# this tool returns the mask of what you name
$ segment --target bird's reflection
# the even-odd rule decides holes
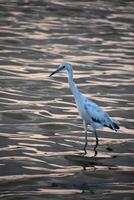
[[[99,166],[114,167],[115,165],[114,166],[112,162],[113,158],[114,157],[97,157],[91,156],[93,157],[88,156],[84,156],[84,154],[79,153],[81,154],[70,155],[72,154],[68,155],[65,155],[64,158],[68,160],[70,163],[80,166],[82,166],[84,171],[85,170],[86,170],[87,167],[93,167],[95,171],[96,168],[94,167]]]

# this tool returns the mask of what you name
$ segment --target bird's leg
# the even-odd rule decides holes
[[[98,141],[99,143],[97,133],[95,128],[93,128],[93,131],[96,138],[96,143],[94,147],[94,152],[95,152],[94,156],[96,156],[98,152],[97,151]]]
[[[87,125],[85,121],[83,121],[84,130],[85,138],[84,152],[84,156],[85,155],[87,154],[86,148],[88,143],[87,140]]]

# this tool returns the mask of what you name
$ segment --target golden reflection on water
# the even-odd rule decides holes
[[[57,189],[41,189],[40,192],[44,194],[61,194],[68,195],[77,194],[81,193],[81,190],[71,189],[59,189],[61,190]]]

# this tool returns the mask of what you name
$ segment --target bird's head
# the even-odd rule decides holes
[[[67,70],[68,72],[72,72],[72,68],[71,64],[67,63],[63,63],[59,65],[57,69],[50,74],[49,77],[63,70]]]

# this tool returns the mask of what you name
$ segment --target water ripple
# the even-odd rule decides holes
[[[133,198],[133,150],[134,135],[133,130],[134,126],[133,113],[133,64],[134,41],[133,24],[133,1],[105,1],[101,0],[95,1],[61,1],[57,0],[51,1],[23,1],[13,0],[9,1],[1,1],[0,8],[0,60],[1,64],[0,69],[0,142],[0,185],[1,189],[0,196],[3,200],[19,198],[26,199],[56,199],[77,198],[78,200],[85,199],[96,199],[100,198],[117,199]],[[93,149],[95,142],[91,127],[89,127],[89,143],[86,157],[80,156],[83,149],[84,142],[82,122],[78,114],[73,97],[69,89],[66,76],[66,72],[61,73],[52,78],[48,78],[49,74],[63,61],[70,61],[74,67],[74,77],[79,89],[88,97],[97,103],[113,117],[119,121],[121,129],[117,134],[107,129],[99,131],[100,144],[98,148],[98,156],[92,164]]]

